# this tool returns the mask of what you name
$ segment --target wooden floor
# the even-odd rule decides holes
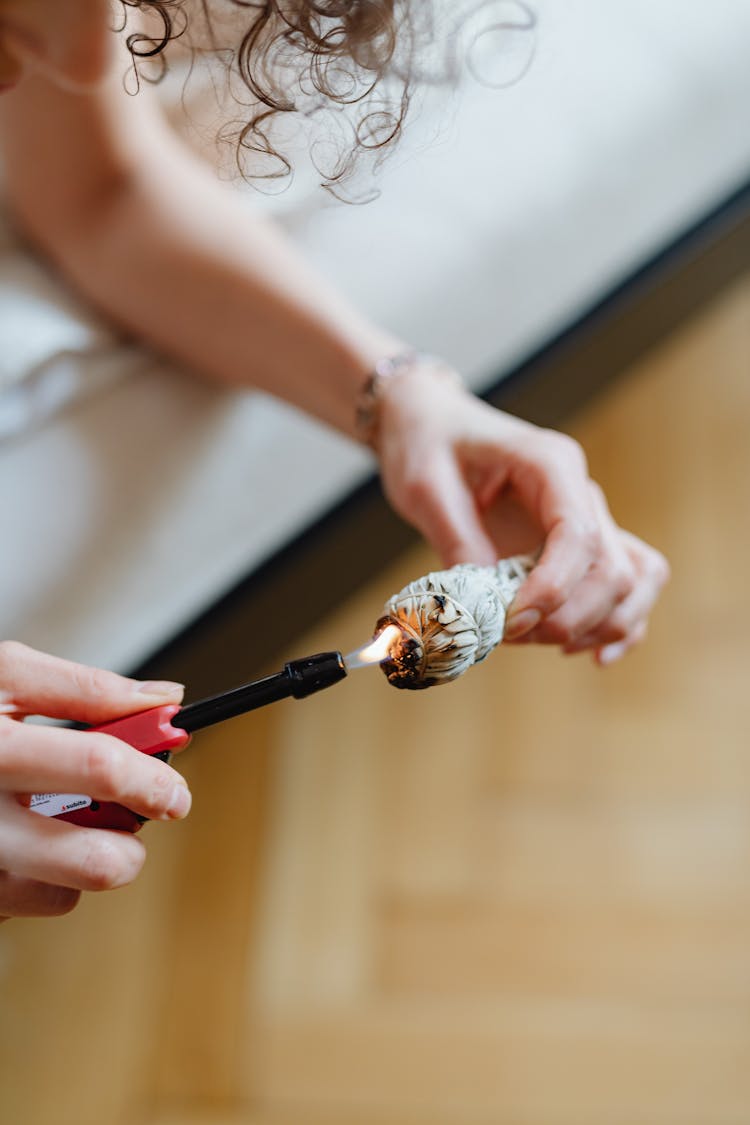
[[[750,280],[730,292],[595,405],[574,427],[619,520],[665,550],[675,574],[644,648],[610,671],[549,651],[504,649],[453,686],[416,695],[391,691],[376,669],[358,672],[332,691],[302,703],[280,705],[198,737],[183,761],[195,792],[195,809],[185,826],[147,828],[151,860],[136,887],[90,899],[70,918],[0,927],[0,1121],[5,1125],[536,1125],[746,1125],[750,1120],[750,596]],[[406,557],[296,647],[296,654],[323,648],[353,648],[369,634],[386,596],[433,564],[423,551]]]

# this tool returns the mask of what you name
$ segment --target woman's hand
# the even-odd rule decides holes
[[[500,557],[541,548],[540,560],[514,600],[506,626],[505,640],[560,645],[567,654],[592,649],[601,664],[612,663],[646,635],[649,614],[670,573],[667,562],[659,552],[616,525],[601,490],[589,477],[582,447],[566,435],[537,427],[496,410],[426,367],[389,380],[381,389],[378,448],[384,488],[394,508],[428,539],[449,567],[461,562],[489,565]]]
[[[146,851],[140,839],[126,833],[80,827],[30,811],[27,796],[36,792],[82,793],[98,800],[117,802],[148,818],[166,820],[186,816],[192,799],[183,778],[171,767],[106,734],[24,723],[26,716],[37,715],[99,724],[128,714],[182,700],[182,685],[170,683],[142,683],[43,654],[16,642],[0,642],[0,921],[12,916],[65,914],[75,906],[82,890],[96,891],[116,888],[132,881],[143,866]]]

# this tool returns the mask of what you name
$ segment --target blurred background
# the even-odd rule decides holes
[[[459,365],[477,389],[539,421],[554,421],[580,439],[617,520],[666,553],[674,574],[643,646],[606,672],[583,657],[508,646],[452,685],[416,694],[393,691],[376,668],[356,671],[332,691],[299,703],[283,703],[199,734],[181,760],[195,797],[185,824],[144,828],[150,859],[135,886],[86,899],[70,917],[0,926],[0,1121],[5,1125],[334,1125],[744,1125],[750,1118],[750,767],[747,744],[750,361],[750,131],[747,126],[749,15],[731,0],[712,6],[539,3],[534,65],[509,92],[465,91],[448,135],[429,147],[430,119],[383,174],[381,200],[363,209],[277,203],[279,221],[374,313]],[[1,631],[66,656],[185,677],[193,697],[307,652],[358,647],[371,633],[386,597],[437,563],[422,545],[376,542],[349,502],[351,552],[343,553],[328,514],[373,467],[361,453],[258,396],[232,396],[182,381],[128,348],[129,370],[0,445],[4,531]],[[143,411],[146,380],[155,413],[178,411],[181,442],[138,454],[115,436],[124,410]],[[313,568],[298,536],[308,530],[331,562],[317,617],[268,593],[280,569],[307,604]],[[10,232],[0,257],[2,292],[16,294],[18,244]],[[321,465],[317,489],[280,503],[299,467]],[[197,537],[189,519],[220,485],[223,502]],[[60,307],[60,293],[37,289],[36,317]],[[253,598],[265,605],[261,637],[251,623]],[[112,541],[105,528],[129,511],[128,521]],[[246,599],[220,601],[242,579]],[[278,619],[277,655],[264,643]]]

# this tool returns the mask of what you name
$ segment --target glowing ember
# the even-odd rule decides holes
[[[380,631],[370,643],[346,658],[347,667],[359,667],[374,664],[378,664],[389,659],[393,646],[397,644],[401,637],[401,630],[396,624],[390,624]]]

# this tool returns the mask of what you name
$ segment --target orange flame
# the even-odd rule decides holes
[[[394,644],[401,636],[401,631],[398,626],[393,624],[387,626],[381,633],[376,636],[372,642],[365,646],[356,653],[357,662],[364,665],[378,663],[387,659]]]

